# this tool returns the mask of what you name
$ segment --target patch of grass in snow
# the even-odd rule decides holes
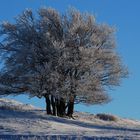
[[[15,106],[10,106],[2,105],[1,107],[0,105],[0,110],[21,110],[22,108]]]
[[[120,138],[122,137],[100,137],[94,136],[88,137],[90,136],[85,136],[69,135],[51,135],[41,136],[25,135],[3,135],[1,136],[0,134],[0,140],[124,140]],[[126,140],[130,140],[129,138]]]
[[[116,122],[117,121],[117,117],[113,115],[101,113],[97,114],[96,113],[95,118],[96,118],[106,121],[115,121]]]

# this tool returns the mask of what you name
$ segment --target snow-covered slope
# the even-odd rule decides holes
[[[18,139],[16,140],[23,139],[40,139],[38,140],[52,139],[56,140],[57,139],[63,139],[63,140],[67,139],[71,140],[82,139],[110,140],[108,139],[116,140],[124,140],[122,139],[129,140],[140,140],[140,121],[137,121],[128,119],[124,119],[117,117],[117,121],[104,121],[97,118],[93,114],[89,114],[80,112],[76,112],[74,115],[76,119],[74,120],[63,118],[55,117],[47,115],[45,111],[37,108],[31,105],[25,105],[19,102],[13,100],[5,99],[0,99],[0,140],[3,139],[14,139],[12,140]]]
[[[10,99],[2,98],[0,98],[0,109],[4,109],[5,111],[5,109],[12,110],[31,110],[40,109],[36,107],[35,107],[32,105],[28,104],[24,104],[20,102]]]

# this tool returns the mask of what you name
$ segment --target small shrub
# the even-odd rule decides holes
[[[114,115],[99,113],[101,114],[96,114],[96,116],[95,117],[102,120],[107,121],[117,121],[117,117],[113,116]]]

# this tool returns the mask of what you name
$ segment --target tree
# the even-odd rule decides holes
[[[69,10],[66,14],[59,14],[56,10],[49,8],[41,8],[38,12],[38,16],[35,17],[31,10],[27,10],[17,17],[15,23],[4,22],[1,26],[0,33],[2,40],[0,44],[1,54],[1,58],[3,58],[4,66],[0,73],[0,91],[1,95],[8,95],[13,94],[17,95],[25,93],[30,96],[45,97],[47,106],[46,109],[48,114],[51,114],[61,116],[67,115],[72,117],[74,107],[74,103],[102,104],[111,100],[106,92],[108,87],[117,86],[120,84],[120,79],[127,77],[127,69],[123,64],[115,48],[116,48],[114,33],[114,29],[106,25],[97,24],[94,17],[92,15],[85,13],[81,13],[74,9]]]

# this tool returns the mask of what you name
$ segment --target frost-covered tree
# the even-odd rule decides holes
[[[29,94],[29,96],[45,97],[47,106],[47,113],[60,116],[67,115],[72,117],[74,107],[74,103],[100,104],[108,102],[110,99],[106,91],[108,87],[117,86],[120,84],[120,79],[127,77],[127,69],[123,65],[119,55],[116,51],[116,47],[114,35],[114,29],[106,25],[101,24],[97,24],[94,17],[87,13],[80,13],[79,11],[72,9],[65,14],[59,14],[56,10],[49,8],[42,8],[38,10],[38,15],[34,15],[31,10],[24,11],[21,15],[16,18],[15,23],[3,22],[0,29],[1,40],[0,47],[1,52],[0,55],[3,60],[4,65],[0,72],[0,95],[9,95]]]

